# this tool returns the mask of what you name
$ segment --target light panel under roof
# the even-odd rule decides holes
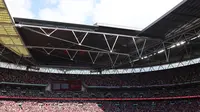
[[[0,43],[18,55],[21,56],[29,57],[30,55],[28,51],[24,46],[23,48],[24,44],[21,38],[13,24],[12,21],[11,17],[6,6],[4,1],[2,0],[0,0]]]
[[[5,8],[5,6],[3,0],[0,0],[0,8]]]
[[[12,23],[12,21],[7,10],[6,11],[6,7],[5,9],[1,9],[0,12],[0,23]]]

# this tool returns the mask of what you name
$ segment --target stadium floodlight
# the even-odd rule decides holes
[[[145,59],[149,57],[145,56],[143,58]]]
[[[157,52],[159,54],[164,52],[164,49],[160,50]],[[154,52],[154,54],[155,54],[155,53]]]
[[[173,45],[169,48],[171,49],[176,47],[176,45]]]
[[[185,41],[181,41],[180,44],[182,45],[186,43]]]
[[[152,57],[154,55],[151,54],[147,57]]]
[[[190,40],[194,40],[200,37],[200,33],[199,35],[190,39]]]
[[[190,40],[194,40],[200,37],[200,35],[197,36],[190,39]]]
[[[198,36],[194,37],[189,40],[194,40],[198,38]]]
[[[177,42],[176,46],[180,46],[182,44],[178,43]]]
[[[186,41],[182,41],[178,42],[170,46],[168,49],[171,49],[177,47],[186,43]]]

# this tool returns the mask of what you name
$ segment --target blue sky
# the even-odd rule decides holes
[[[5,0],[11,14],[14,17],[30,18],[54,21],[73,23],[83,24],[87,24],[91,25],[97,23],[105,24],[114,26],[127,27],[134,29],[141,30],[160,17],[183,0]]]

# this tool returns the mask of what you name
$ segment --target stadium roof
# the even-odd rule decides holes
[[[17,62],[23,64],[27,63],[31,65],[46,66],[69,67],[81,67],[104,68],[116,68],[140,66],[144,66],[177,61],[200,56],[197,43],[200,27],[200,19],[197,17],[200,13],[200,0],[184,0],[170,11],[142,31],[105,26],[106,25],[84,25],[47,21],[18,18],[14,18],[15,25],[25,45],[19,44],[15,45],[8,43],[2,44],[8,48],[14,46],[20,48],[27,48],[32,57],[29,58],[19,57]]]
[[[175,30],[176,29],[178,29],[186,24],[195,20],[199,18],[200,16],[200,10],[199,8],[200,4],[199,0],[184,0],[172,9],[157,20],[144,29],[140,35],[143,36],[153,37],[157,38],[161,38],[163,39],[169,36],[170,33],[176,33]]]
[[[12,19],[5,4],[3,0],[0,0],[0,43],[12,51],[21,56],[23,55],[24,56],[30,56],[30,55],[26,48],[23,47],[23,42],[20,37],[17,31],[16,32],[16,28],[13,25]],[[22,45],[20,46],[11,46],[7,47],[6,44],[15,45]]]

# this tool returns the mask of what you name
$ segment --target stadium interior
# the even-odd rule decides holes
[[[5,112],[101,112],[198,112],[200,109],[200,66],[200,49],[199,45],[200,37],[200,0],[184,0],[147,27],[140,31],[107,26],[99,24],[89,25],[66,23],[31,19],[11,17],[4,0],[0,0],[0,95],[0,111]]]

